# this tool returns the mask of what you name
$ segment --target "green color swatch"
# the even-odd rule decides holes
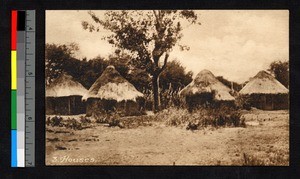
[[[16,131],[17,127],[17,92],[16,90],[12,90],[11,93],[11,129],[15,129]]]

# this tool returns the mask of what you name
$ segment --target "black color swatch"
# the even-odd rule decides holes
[[[26,18],[26,14],[25,11],[18,11],[17,22],[17,31],[25,31]]]

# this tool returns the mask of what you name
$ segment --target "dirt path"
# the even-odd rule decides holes
[[[249,122],[254,122],[254,126],[248,126],[245,128],[230,128],[208,129],[192,131],[177,127],[170,127],[166,126],[162,123],[154,123],[152,126],[140,127],[133,129],[121,129],[117,127],[110,128],[102,125],[98,125],[92,128],[76,131],[68,132],[62,128],[49,128],[46,137],[48,141],[46,146],[47,156],[46,161],[47,165],[175,165],[243,165],[244,153],[251,155],[256,154],[261,157],[272,155],[278,151],[288,156],[288,121],[287,114],[282,115],[274,114],[271,120],[270,116],[257,118],[252,116],[247,116]],[[56,133],[54,132],[64,131],[68,133]]]

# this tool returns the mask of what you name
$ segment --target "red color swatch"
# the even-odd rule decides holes
[[[15,10],[12,11],[11,22],[11,50],[16,50],[17,42],[17,11]]]

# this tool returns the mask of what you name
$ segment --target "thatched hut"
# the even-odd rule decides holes
[[[257,75],[252,78],[240,91],[240,95],[246,99],[250,106],[255,107],[259,109],[267,110],[288,109],[289,107],[289,98],[288,96],[289,90],[271,75],[265,71],[260,71]]]
[[[46,114],[67,115],[75,115],[85,113],[85,103],[81,101],[83,96],[86,92],[87,94],[87,89],[83,87],[80,83],[75,81],[70,75],[63,74],[55,80],[47,87],[46,88]]]
[[[203,71],[199,72],[193,81],[179,92],[180,96],[184,97],[185,101],[189,108],[190,109],[194,108],[200,105],[204,105],[205,106],[210,105],[216,106],[223,105],[234,106],[234,102],[235,98],[230,94],[230,89],[218,80],[213,74],[213,73],[208,70],[201,70]]]
[[[136,89],[135,87],[119,74],[119,72],[112,66],[108,66],[101,75],[94,83],[90,88],[87,94],[83,98],[83,100],[86,100],[87,106],[86,113],[88,117],[94,114],[102,114],[111,111],[117,112],[121,115],[136,115],[141,113],[142,109],[143,98],[143,94]]]

